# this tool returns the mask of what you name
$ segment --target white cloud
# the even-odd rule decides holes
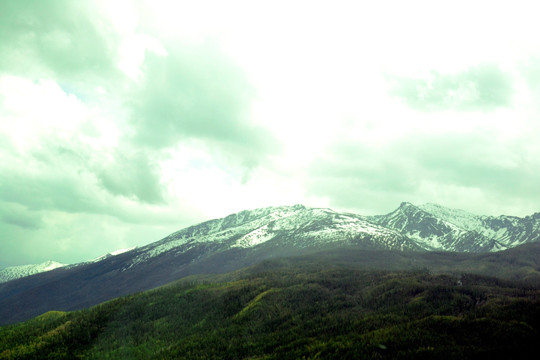
[[[145,53],[149,51],[160,56],[167,56],[167,52],[163,45],[156,39],[146,35],[136,34],[135,35],[131,35],[125,38],[122,42],[119,49],[119,56],[118,67],[129,77],[134,80],[139,80],[144,74],[141,68],[144,62]]]
[[[402,1],[358,2],[277,1],[266,3],[247,1],[126,1],[99,1],[97,11],[93,4],[70,6],[67,19],[59,4],[53,11],[54,24],[39,23],[35,30],[24,28],[10,38],[12,28],[0,27],[1,40],[17,39],[16,50],[0,62],[0,167],[12,193],[4,192],[3,205],[15,211],[1,223],[3,234],[28,241],[20,249],[19,259],[43,242],[58,240],[60,260],[67,263],[70,249],[78,244],[89,253],[93,238],[100,236],[99,249],[110,250],[137,245],[194,222],[248,208],[297,203],[371,213],[389,211],[401,201],[428,201],[461,207],[481,213],[500,212],[523,214],[533,209],[535,194],[525,201],[538,164],[540,124],[534,76],[540,47],[537,13],[531,3]],[[425,79],[432,71],[449,78],[486,63],[495,65],[512,80],[511,99],[502,107],[470,110],[456,108],[479,97],[478,88],[463,85],[432,97],[445,100],[429,113],[391,96],[388,76]],[[429,153],[430,138],[453,144],[475,151],[451,157],[459,149],[439,147],[440,156],[457,166],[453,172],[442,163],[435,166],[414,152]],[[479,164],[513,182],[522,175],[519,192],[499,179],[483,190],[477,186],[486,178],[480,173],[467,180],[458,168],[474,171]],[[43,31],[43,38],[28,38],[30,31]],[[14,182],[28,186],[22,192]],[[85,26],[74,28],[71,19]]]
[[[84,105],[75,95],[64,92],[54,80],[44,79],[36,81],[19,77],[5,75],[0,77],[0,95],[2,99],[0,131],[10,136],[16,146],[22,151],[39,145],[41,139],[53,134],[60,140],[68,140],[76,133],[81,124],[88,119],[88,110]]]

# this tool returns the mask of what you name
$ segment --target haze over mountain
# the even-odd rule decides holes
[[[409,203],[403,203],[396,210],[386,215],[368,216],[336,212],[330,209],[310,208],[301,205],[281,207],[273,207],[240,212],[223,218],[208,221],[178,231],[154,243],[93,261],[71,266],[5,283],[0,286],[0,322],[19,321],[52,309],[71,310],[89,306],[118,296],[149,289],[192,274],[223,273],[267,259],[285,256],[303,255],[321,251],[328,252],[346,248],[358,251],[378,251],[383,253],[365,264],[376,268],[412,266],[410,261],[426,251],[457,251],[471,253],[495,252],[530,243],[537,243],[540,238],[540,213],[522,218],[507,216],[478,216],[436,205],[415,206]],[[432,266],[431,260],[425,260]]]

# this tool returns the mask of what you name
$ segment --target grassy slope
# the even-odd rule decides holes
[[[349,257],[326,260],[316,256],[299,259],[268,261],[253,267],[225,275],[192,278],[151,291],[114,300],[87,310],[69,313],[51,312],[27,322],[0,328],[0,359],[72,359],[78,357],[92,359],[238,359],[365,358],[369,359],[388,358],[514,358],[533,350],[539,338],[540,326],[540,289],[534,285],[476,275],[433,275],[426,271],[369,271]]]

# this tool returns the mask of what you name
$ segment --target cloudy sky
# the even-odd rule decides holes
[[[8,1],[0,1],[0,267],[53,260],[70,263],[87,260],[113,250],[146,244],[188,225],[251,208],[302,203],[306,205],[367,214],[389,213],[403,201],[419,204],[431,202],[480,214],[524,216],[540,211],[540,28],[534,2],[459,1],[274,1]]]

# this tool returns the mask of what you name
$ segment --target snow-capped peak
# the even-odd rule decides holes
[[[426,203],[417,207],[420,209],[438,218],[442,219],[459,227],[465,230],[471,231],[475,231],[482,232],[478,230],[483,229],[482,221],[482,217],[459,209],[453,209],[441,206],[441,205],[430,203]]]
[[[126,248],[120,249],[110,252],[110,255],[116,256],[121,254],[132,250],[136,248],[134,247],[130,247],[132,248]]]

